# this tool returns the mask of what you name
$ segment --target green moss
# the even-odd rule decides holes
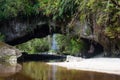
[[[36,39],[31,40],[27,42],[16,46],[17,48],[24,52],[28,52],[30,54],[42,52],[48,51],[49,49],[49,44],[47,38],[39,39],[36,38]]]
[[[3,62],[9,61],[9,60],[11,56],[9,55],[5,55],[0,57],[0,61],[5,61]]]

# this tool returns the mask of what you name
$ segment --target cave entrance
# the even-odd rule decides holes
[[[82,51],[81,56],[87,58],[93,57],[97,55],[101,54],[104,52],[103,46],[97,42],[95,41],[84,38],[80,38],[84,41],[85,45],[85,49]],[[101,56],[102,56],[103,55],[101,55]]]
[[[81,38],[81,39],[79,42],[78,39],[74,38],[71,38],[71,39],[68,37],[64,35],[60,34],[52,34],[54,35],[49,35],[43,38],[35,38],[31,40],[28,41],[28,42],[18,45],[17,44],[17,48],[18,48],[24,52],[30,53],[33,54],[37,53],[50,54],[48,53],[52,54],[50,53],[55,54],[70,55],[77,56],[87,58],[93,57],[102,53],[103,53],[104,49],[103,51],[103,46],[96,42],[85,38]]]

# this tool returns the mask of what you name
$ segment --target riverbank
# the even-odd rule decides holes
[[[67,68],[68,69],[84,70],[87,71],[85,70],[90,71],[101,72],[105,73],[114,74],[120,75],[120,59],[118,58],[93,58],[89,59],[84,59],[78,62],[71,62],[73,61],[69,62],[50,62],[46,64],[53,65],[54,65]]]

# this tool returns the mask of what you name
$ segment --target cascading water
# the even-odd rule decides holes
[[[55,54],[55,52],[57,52],[59,48],[58,47],[56,39],[56,34],[53,34],[52,39],[52,43],[51,48],[52,52],[49,54]]]

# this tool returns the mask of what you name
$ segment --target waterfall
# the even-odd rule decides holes
[[[56,34],[53,34],[52,39],[52,43],[51,47],[52,53],[50,54],[55,54],[56,51],[57,53],[58,47],[56,39]]]
[[[52,50],[56,50],[54,51],[58,50],[58,48],[56,38],[56,34],[53,34],[52,43]]]

